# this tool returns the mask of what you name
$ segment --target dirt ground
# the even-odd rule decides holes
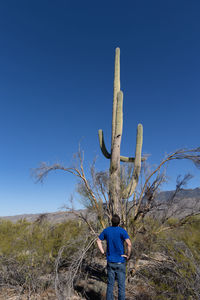
[[[25,294],[20,295],[20,293],[13,289],[9,288],[2,288],[0,291],[0,300],[56,300],[56,296],[54,291],[52,290],[45,291],[45,292],[39,295],[40,294],[37,294],[29,296],[27,293]]]
[[[9,288],[1,288],[0,291],[0,300],[57,300],[57,298],[54,290],[50,289],[49,289],[41,294],[28,295],[27,293],[25,294],[20,295],[16,290]],[[78,295],[73,297],[69,300],[82,300],[82,297],[81,299]],[[68,300],[67,298],[66,300]]]

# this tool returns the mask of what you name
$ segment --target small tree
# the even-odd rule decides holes
[[[78,166],[69,167],[59,164],[55,164],[49,165],[44,162],[40,164],[40,166],[34,170],[33,174],[36,178],[37,182],[42,182],[47,175],[52,171],[59,170],[72,174],[78,178],[77,192],[84,198],[84,203],[86,207],[91,209],[96,214],[102,228],[105,228],[108,219],[110,223],[112,216],[112,211],[110,210],[109,199],[109,174],[106,172],[96,172],[94,163],[90,169],[90,178],[87,178],[84,171],[83,162],[83,156],[80,150],[78,153],[79,162]],[[155,199],[161,185],[165,180],[165,176],[162,169],[166,164],[174,160],[186,159],[192,161],[198,168],[200,165],[200,148],[186,150],[178,150],[175,152],[166,156],[156,168],[146,176],[144,183],[138,193],[134,192],[132,199],[128,198],[122,202],[121,210],[122,220],[125,227],[128,227],[128,223],[130,219],[136,223],[140,222],[149,212],[156,209],[158,205],[155,201]],[[87,218],[87,216],[76,212],[72,205],[71,211],[85,221],[88,225],[94,234],[96,230],[92,227],[91,223]],[[120,184],[122,187],[124,183],[130,176],[129,171],[120,176]],[[180,189],[188,178],[186,176],[181,183],[177,185],[176,194]],[[122,172],[125,169],[121,169]],[[125,176],[126,180],[123,180]],[[172,203],[172,199],[170,203]]]

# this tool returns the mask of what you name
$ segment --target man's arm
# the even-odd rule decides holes
[[[97,240],[97,244],[100,251],[104,256],[105,252],[102,245],[102,241],[98,238]]]
[[[125,241],[127,245],[127,253],[128,251],[127,255],[121,255],[124,257],[128,260],[130,258],[132,245],[130,239],[128,238],[129,239],[125,239]]]
[[[130,258],[132,245],[130,239],[126,239],[125,241],[127,244],[127,249],[128,247],[127,251],[128,251],[127,255],[127,259],[129,259]]]

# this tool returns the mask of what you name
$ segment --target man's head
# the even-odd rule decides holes
[[[112,226],[117,227],[120,223],[120,217],[116,214],[114,214],[111,220],[112,224]]]

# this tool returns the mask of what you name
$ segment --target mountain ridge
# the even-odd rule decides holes
[[[163,215],[163,211],[170,210],[168,213],[174,217],[177,218],[183,217],[187,215],[192,213],[196,213],[200,212],[200,188],[196,188],[194,189],[181,189],[175,196],[172,204],[170,209],[168,209],[167,201],[172,198],[175,191],[161,191],[156,198],[156,203],[160,203],[159,208],[154,209],[151,213],[155,217]],[[42,218],[52,223],[58,223],[63,222],[67,220],[72,220],[76,218],[76,215],[68,211],[58,211],[56,212],[46,213],[26,214],[22,214],[11,216],[0,216],[0,220],[9,220],[13,222],[16,222],[22,219],[26,219],[29,222],[34,222]],[[92,217],[93,214],[85,209],[76,210],[76,213],[81,213],[90,217]]]

